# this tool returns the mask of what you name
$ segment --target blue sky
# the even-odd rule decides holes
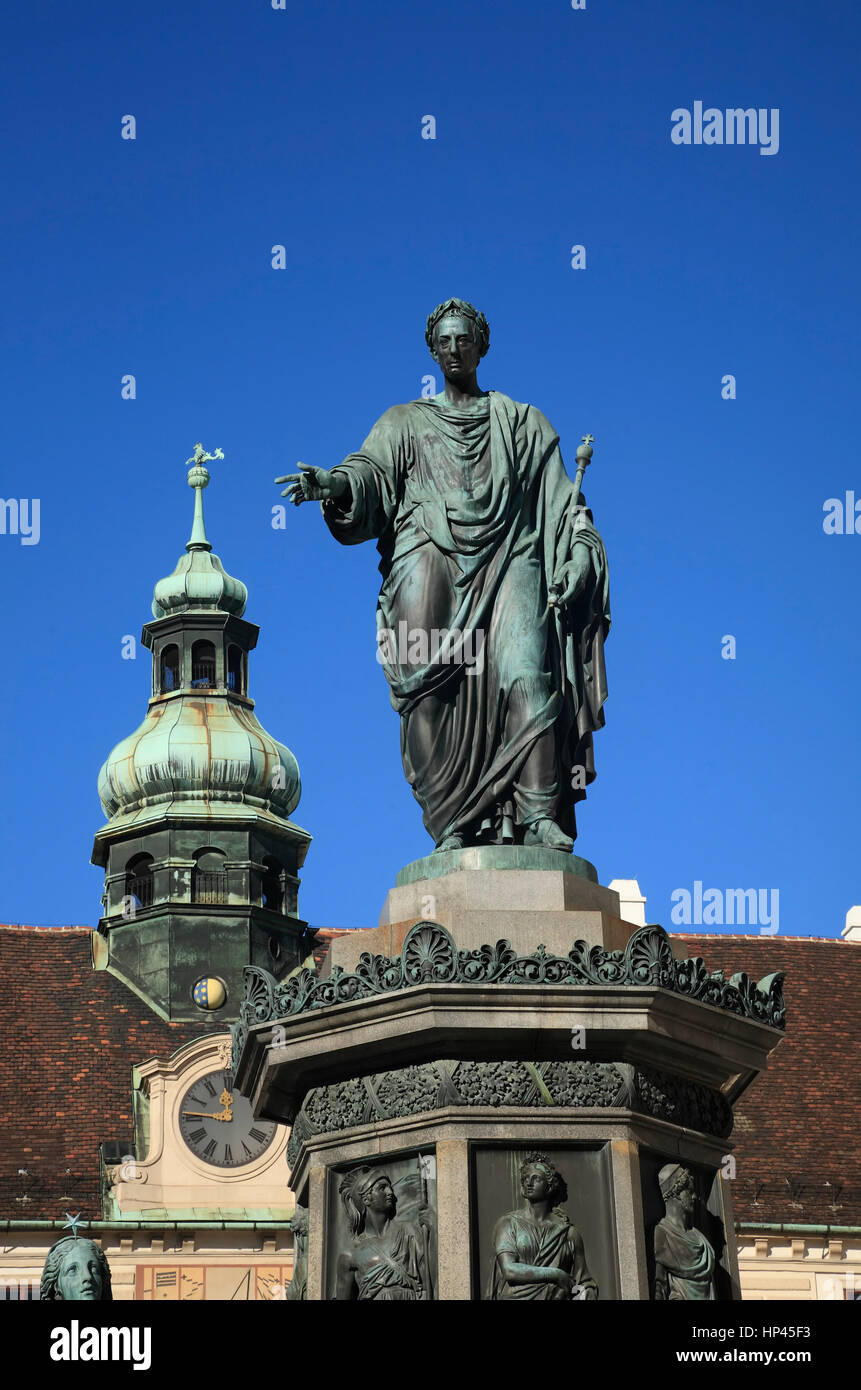
[[[182,0],[158,13],[144,3],[18,6],[3,17],[2,74],[2,498],[40,498],[39,544],[0,534],[8,657],[1,695],[4,821],[0,845],[0,919],[96,925],[101,880],[88,855],[103,818],[96,794],[97,771],[112,746],[143,719],[149,687],[148,653],[124,662],[121,640],[148,619],[153,583],[172,569],[189,533],[192,501],[183,466],[196,440],[226,450],[206,496],[209,534],[227,569],[249,585],[247,617],[263,629],[250,674],[259,719],[297,754],[305,788],[295,818],[313,834],[299,902],[314,925],[373,925],[398,868],[432,848],[400,768],[398,725],[375,654],[376,550],[338,547],[311,506],[272,530],[273,477],[302,461],[331,467],[356,448],[388,405],[416,397],[432,364],[423,341],[426,313],[452,293],[473,300],[490,318],[491,346],[479,382],[539,406],[558,429],[568,466],[584,431],[597,437],[587,493],[609,553],[614,626],[607,645],[607,727],[596,737],[597,780],[580,812],[577,851],[597,864],[601,879],[639,877],[650,919],[670,925],[671,893],[694,886],[778,890],[781,934],[836,935],[861,891],[858,870],[859,535],[823,533],[823,503],[861,487],[857,440],[859,267],[857,166],[859,13],[853,5],[588,2],[393,4]],[[671,112],[694,105],[778,109],[780,147],[672,144]],[[123,374],[135,374],[136,400],[121,399]],[[571,269],[572,245],[586,246],[586,269]],[[721,659],[724,634],[737,639],[736,660]],[[736,376],[736,400],[721,399],[724,375]],[[136,140],[120,139],[126,114],[136,116]],[[436,140],[421,139],[423,116],[436,117]],[[286,246],[286,269],[271,268],[274,244]]]

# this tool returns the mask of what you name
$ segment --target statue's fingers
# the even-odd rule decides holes
[[[301,474],[289,474],[280,476],[274,479],[275,485],[297,481],[301,478]]]

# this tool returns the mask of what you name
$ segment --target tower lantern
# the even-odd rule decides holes
[[[301,796],[300,774],[294,755],[259,724],[249,692],[249,658],[260,629],[243,618],[248,593],[244,584],[226,573],[206,534],[202,495],[211,478],[205,463],[225,457],[220,449],[208,455],[199,443],[189,461],[188,481],[195,495],[192,534],[173,572],[154,586],[153,619],[144,626],[141,641],[152,652],[152,690],[143,724],[114,748],[100,771],[98,788],[107,823],[95,836],[92,861],[105,870],[103,914],[98,927],[97,963],[122,979],[166,1019],[234,1019],[242,993],[242,971],[246,964],[260,964],[280,978],[308,955],[312,935],[298,913],[299,875],[311,837],[290,819]]]

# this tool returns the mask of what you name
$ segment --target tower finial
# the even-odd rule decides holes
[[[195,446],[193,455],[186,462],[186,466],[190,466],[187,481],[195,491],[195,503],[193,525],[190,539],[186,546],[186,550],[199,549],[212,550],[206,534],[203,512],[202,492],[210,483],[210,475],[205,466],[205,462],[223,459],[224,454],[221,448],[217,448],[214,453],[207,453],[199,441]]]

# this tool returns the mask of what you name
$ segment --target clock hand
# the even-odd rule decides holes
[[[190,1116],[201,1117],[216,1121],[232,1121],[233,1117],[232,1108],[228,1108],[219,1113],[207,1112],[203,1112],[192,1110],[185,1110],[181,1112],[185,1116]]]

